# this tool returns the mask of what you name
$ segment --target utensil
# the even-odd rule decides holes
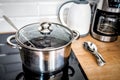
[[[23,65],[31,71],[37,73],[50,73],[55,72],[60,70],[65,66],[68,61],[69,55],[70,57],[71,48],[71,44],[73,40],[77,39],[78,36],[79,38],[79,33],[78,33],[75,31],[69,29],[69,28],[57,23],[44,22],[40,23],[33,23],[26,25],[17,31],[15,39],[14,37],[15,36],[10,36],[7,38],[8,43],[11,42],[12,44],[20,46],[19,50],[20,52],[21,58]],[[31,47],[27,40],[22,37],[21,33],[26,36],[30,41],[31,42],[35,45],[35,47]],[[18,43],[12,43],[12,41],[13,37],[16,41]]]
[[[3,15],[3,17],[14,29],[18,31],[18,29],[13,23],[7,16]],[[32,47],[36,47],[26,38],[28,37],[25,36],[21,33],[24,38],[25,39],[30,43]],[[10,42],[9,41],[9,43],[10,43]],[[15,46],[14,45],[14,47],[15,47]]]
[[[67,1],[69,2],[64,2],[66,3],[62,4],[58,12],[58,16],[61,23],[66,26],[70,28],[79,32],[80,34],[80,36],[86,36],[89,32],[90,25],[91,15],[91,9],[90,5],[88,1]],[[66,13],[68,14],[65,14]]]
[[[100,53],[98,52],[97,47],[94,43],[88,41],[83,43],[84,48],[94,55],[97,59],[98,65],[101,66],[102,66],[106,63],[104,59]]]

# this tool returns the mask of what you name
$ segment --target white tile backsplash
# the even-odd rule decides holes
[[[15,24],[18,28],[20,28],[27,24],[35,22],[44,21],[46,21],[59,22],[57,18],[58,10],[58,9],[62,3],[63,3],[68,0],[29,0],[31,1],[27,0],[0,0],[0,33],[13,32],[15,31],[3,18],[2,16],[5,15],[9,17]]]
[[[12,17],[20,16],[18,17],[22,16],[20,17],[26,16],[24,17],[29,16],[42,16],[46,15],[44,16],[48,15],[46,16],[51,15],[57,15],[57,12],[60,5],[66,1],[68,0],[60,0],[62,1],[58,0],[34,0],[36,1],[32,0],[28,1],[29,0],[21,0],[23,1],[17,0],[19,1],[15,0],[11,0],[13,1],[9,0],[8,1],[6,0],[4,1],[0,1],[0,17],[4,14],[9,16]]]
[[[67,1],[69,0],[0,0],[1,4],[2,3],[6,2],[4,3],[9,2],[9,3],[12,2],[58,2],[63,1],[61,2]]]
[[[10,17],[17,17],[30,16],[37,16],[39,12],[38,7],[39,9],[38,3],[3,3],[5,4],[1,4],[0,7],[0,11],[2,12],[0,16],[5,15],[6,15]]]

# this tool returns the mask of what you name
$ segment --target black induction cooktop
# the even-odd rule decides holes
[[[70,58],[69,56],[68,64],[59,72],[55,74],[43,74],[39,75],[39,76],[33,73],[32,73],[23,66],[25,65],[22,65],[20,56],[19,51],[20,50],[11,47],[7,45],[6,40],[8,36],[12,35],[11,33],[9,34],[0,34],[0,80],[88,80],[82,68],[81,67],[81,66],[75,56],[73,52],[71,50]]]

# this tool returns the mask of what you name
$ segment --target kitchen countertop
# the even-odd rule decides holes
[[[73,51],[75,54],[83,69],[87,76],[89,80],[119,80],[120,74],[120,36],[117,38],[119,39],[113,42],[109,42],[109,43],[99,41],[93,38],[89,35],[88,36],[80,38],[72,43],[72,47]],[[82,44],[83,44],[84,41],[90,41],[96,44],[96,45],[98,49],[98,50],[104,58],[106,62],[107,63],[103,66],[102,67],[98,66],[96,61],[95,57],[86,50],[84,49]]]
[[[72,49],[77,58],[81,65],[81,66],[83,69],[88,79],[89,80],[119,80],[120,74],[120,36],[119,36],[117,41],[113,42],[105,43],[106,42],[101,42],[93,38],[89,35],[88,36],[80,38],[77,40],[73,41],[72,45]],[[102,67],[98,66],[96,61],[95,57],[83,48],[83,42],[85,41],[90,41],[96,44],[96,45],[98,49],[98,50],[104,58],[106,62],[107,63],[103,66]],[[2,33],[1,31],[0,35],[1,33],[3,34],[5,33]],[[8,32],[6,33],[10,33],[12,32]]]

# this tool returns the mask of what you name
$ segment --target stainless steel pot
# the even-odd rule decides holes
[[[9,44],[15,48],[19,48],[22,61],[23,65],[27,68],[34,72],[41,73],[49,73],[61,70],[65,65],[66,64],[70,54],[71,49],[71,45],[72,41],[78,38],[80,34],[75,31],[73,31],[66,27],[62,25],[55,23],[51,23],[45,22],[43,23],[37,23],[29,24],[21,28],[17,33],[16,31],[16,35],[9,36],[7,39],[8,44]],[[15,39],[17,43],[17,44],[12,43],[12,40]],[[26,36],[27,40],[25,38]],[[33,45],[30,44],[32,43]]]

